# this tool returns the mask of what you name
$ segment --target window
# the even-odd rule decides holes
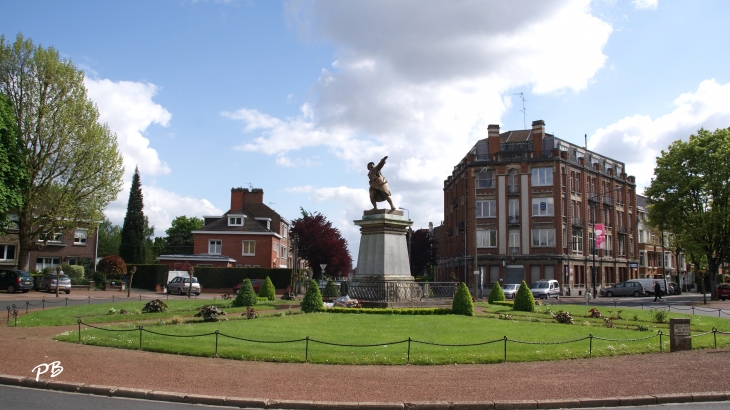
[[[283,259],[287,259],[288,257],[287,251],[287,247],[282,245],[281,248],[281,258]]]
[[[242,241],[242,255],[245,256],[255,256],[255,249],[256,241],[252,240],[244,240],[246,241]]]
[[[41,234],[39,236],[39,241],[43,242],[44,241],[45,241],[47,237],[50,239],[46,240],[51,243],[58,243],[62,242],[63,237],[63,233],[54,233],[49,235]]]
[[[517,199],[510,199],[508,204],[509,208],[509,216],[512,217],[519,217],[519,200]]]
[[[537,247],[555,247],[555,229],[532,229],[532,246]]]
[[[279,248],[279,244],[277,243],[273,243],[273,251],[277,256],[278,258]]]
[[[209,246],[208,253],[211,254],[221,254],[222,241],[220,240],[209,240]]]
[[[480,248],[497,247],[497,230],[477,230],[477,246]]]
[[[575,229],[577,230],[573,230],[572,237],[572,249],[574,253],[582,253],[583,251],[583,230],[581,229]]]
[[[475,202],[476,214],[476,218],[485,217],[496,217],[496,200],[485,200],[481,201],[479,200]]]
[[[7,229],[11,230],[15,230],[19,229],[19,224],[18,226],[19,219],[19,215],[15,214],[8,214],[7,217],[8,222],[7,227]]]
[[[243,226],[243,217],[239,216],[229,216],[228,221],[228,226]]]
[[[477,177],[477,188],[490,188],[494,187],[494,171],[483,168],[479,173]]]
[[[45,268],[47,267],[52,269],[56,266],[60,265],[60,258],[54,258],[46,257],[48,258],[40,257],[36,259],[36,270],[41,271]]]
[[[543,167],[541,168],[532,168],[532,180],[531,182],[532,186],[553,186],[553,171],[551,167]]]
[[[532,216],[554,216],[554,198],[532,198]]]
[[[86,229],[77,229],[75,232],[74,240],[74,244],[77,245],[86,245],[87,241],[87,233]]]
[[[515,169],[511,169],[508,173],[508,186],[512,187],[516,187],[518,185],[517,183],[518,171]]]
[[[625,244],[625,236],[620,235],[618,238],[618,255],[620,256],[624,256],[626,255]]]
[[[519,253],[520,245],[520,238],[519,231],[517,230],[510,230],[509,233],[509,246],[508,244],[510,254],[517,254]]]
[[[597,254],[597,250],[595,248],[595,240],[593,231],[588,233],[589,245],[589,253],[592,254]]]
[[[0,260],[14,260],[16,256],[16,247],[15,245],[5,244],[0,244]]]

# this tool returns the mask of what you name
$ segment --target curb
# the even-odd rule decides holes
[[[609,398],[559,399],[539,400],[506,400],[471,402],[448,402],[444,401],[422,402],[345,402],[294,400],[272,400],[256,398],[248,398],[175,393],[132,388],[47,380],[0,374],[0,385],[3,385],[114,397],[142,399],[169,402],[237,407],[253,409],[303,409],[326,410],[334,409],[363,410],[474,410],[491,409],[498,410],[521,409],[544,409],[633,406],[678,403],[730,401],[730,392],[713,392],[666,394]]]

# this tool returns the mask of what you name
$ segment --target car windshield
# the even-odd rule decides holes
[[[65,280],[69,278],[67,275],[63,274],[61,274],[60,277],[61,280]],[[54,273],[54,274],[51,275],[52,280],[53,279],[55,279],[58,275]]]
[[[198,283],[197,277],[193,277],[193,283]],[[185,278],[184,277],[183,282],[187,283],[189,282],[189,278]]]
[[[32,278],[32,276],[28,273],[26,271],[18,270],[20,271],[15,271],[17,272],[19,276],[24,277],[28,277]]]
[[[517,285],[505,285],[505,289],[512,290],[516,289],[517,287]]]
[[[548,288],[549,286],[550,285],[546,282],[538,282],[534,284],[533,283],[532,289],[544,288]]]

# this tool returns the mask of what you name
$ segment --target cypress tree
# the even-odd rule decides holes
[[[498,301],[505,301],[505,296],[503,291],[499,283],[495,283],[494,287],[493,288],[488,297],[488,303],[491,304]]]
[[[121,242],[119,250],[119,255],[128,264],[142,264],[146,263],[145,231],[146,223],[143,211],[143,197],[141,189],[141,183],[138,168],[135,168],[135,172],[133,178],[128,202],[127,211],[124,221],[121,233]]]
[[[469,316],[474,316],[474,308],[471,294],[466,284],[462,282],[456,292],[453,299],[452,304],[452,309],[454,314],[457,314]]]

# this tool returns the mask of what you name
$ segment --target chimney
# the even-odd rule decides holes
[[[499,136],[500,130],[500,126],[497,124],[489,124],[488,127],[488,137],[489,151],[490,155],[493,155],[500,151],[500,140]]]
[[[532,122],[533,149],[533,151],[538,153],[542,153],[543,147],[543,139],[545,135],[545,124],[543,120],[537,120]]]
[[[238,188],[231,188],[231,206],[230,211],[236,211],[241,209],[244,203],[258,203],[263,204],[263,189],[257,188],[252,188],[249,192],[249,189],[240,187]]]

